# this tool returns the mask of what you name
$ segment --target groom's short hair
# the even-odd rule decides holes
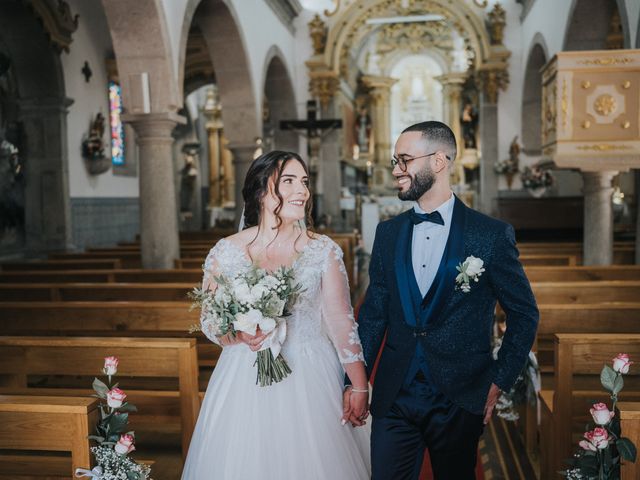
[[[455,159],[457,154],[457,149],[455,135],[449,126],[442,122],[436,121],[426,121],[412,125],[404,129],[402,133],[413,132],[420,132],[424,138],[440,150],[444,151],[452,163]]]

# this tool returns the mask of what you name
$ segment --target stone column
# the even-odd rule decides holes
[[[379,76],[364,76],[362,79],[366,87],[370,89],[369,93],[372,100],[372,118],[374,138],[373,185],[373,189],[382,189],[390,182],[390,160],[392,153],[390,119],[390,89],[397,81],[397,79]]]
[[[205,127],[207,132],[208,144],[209,176],[209,207],[219,207],[222,203],[222,188],[221,181],[222,177],[221,160],[221,134],[223,126],[221,115],[221,108],[218,99],[217,90],[212,87],[207,92],[207,98],[204,106],[202,112],[206,120]]]
[[[156,269],[168,269],[174,267],[174,260],[180,257],[177,201],[176,200],[172,150],[174,140],[171,134],[176,124],[185,122],[184,118],[174,112],[137,115],[124,115],[123,120],[132,124],[136,131],[139,145],[140,230],[142,262],[143,268]]]
[[[583,265],[611,265],[613,258],[613,214],[611,202],[611,197],[613,192],[612,180],[618,172],[612,171],[604,171],[600,172],[582,172],[583,179],[584,209],[584,240]]]
[[[242,194],[245,178],[248,170],[253,160],[253,156],[256,149],[256,144],[252,142],[253,143],[237,144],[232,144],[228,146],[233,156],[233,167],[235,175],[235,194],[236,220],[235,224],[238,225],[241,217],[244,206],[244,200]]]
[[[25,236],[27,250],[33,252],[57,250],[65,250],[71,247],[72,233],[70,202],[67,133],[67,118],[68,108],[74,101],[67,98],[49,98],[24,100],[19,102],[20,116],[24,128],[26,144],[20,153],[25,160]]]
[[[462,136],[460,119],[461,111],[461,107],[460,102],[463,85],[467,78],[467,74],[462,72],[453,72],[434,78],[442,83],[443,89],[443,98],[445,102],[444,115],[444,122],[448,124],[452,130],[456,138],[458,153],[458,159],[462,154],[464,143]]]

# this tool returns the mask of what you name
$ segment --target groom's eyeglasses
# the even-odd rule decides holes
[[[439,151],[436,151],[429,154],[424,155],[415,157],[402,158],[400,157],[392,156],[391,161],[391,167],[393,168],[398,164],[402,172],[407,172],[407,164],[408,162],[422,158],[425,158],[436,154]],[[450,160],[450,156],[444,155],[449,160]]]

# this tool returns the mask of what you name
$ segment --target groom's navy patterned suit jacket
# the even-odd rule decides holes
[[[386,415],[404,382],[420,342],[430,383],[454,403],[473,413],[482,414],[490,385],[494,383],[504,391],[509,391],[522,369],[535,336],[539,315],[533,294],[518,257],[513,228],[509,225],[468,208],[456,197],[449,237],[434,281],[419,307],[411,299],[411,282],[415,282],[411,259],[411,248],[413,225],[408,211],[380,224],[377,229],[369,267],[370,283],[358,317],[360,335],[369,375],[386,333],[386,340],[375,377],[371,410],[373,416],[381,417]],[[471,281],[468,294],[456,287],[457,266],[469,256],[483,259],[485,271],[477,282]],[[496,361],[492,356],[492,337],[496,300],[507,315],[507,329]]]

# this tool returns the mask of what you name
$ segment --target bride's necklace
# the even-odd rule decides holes
[[[295,229],[293,229],[291,234],[289,234],[286,238],[279,241],[275,241],[278,237],[277,235],[272,239],[268,241],[262,242],[261,248],[254,254],[256,258],[262,254],[270,246],[277,248],[275,249],[280,249],[284,245],[292,238],[295,236]],[[268,250],[267,255],[268,257]]]

